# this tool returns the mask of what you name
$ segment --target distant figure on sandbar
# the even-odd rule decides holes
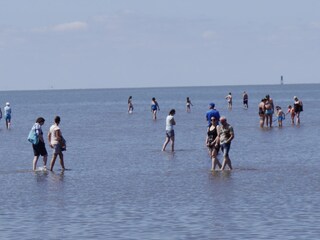
[[[300,124],[300,114],[303,110],[303,104],[301,100],[299,100],[297,96],[294,96],[294,110],[296,119],[296,123],[299,124]]]
[[[132,96],[129,96],[128,101],[128,113],[132,113],[134,108],[133,109]]]
[[[265,116],[266,124],[267,128],[269,124],[270,127],[272,127],[273,117],[274,110],[274,106],[273,99],[268,95],[266,95],[265,100],[266,98],[265,105]]]
[[[5,107],[4,108],[4,112],[6,127],[8,129],[10,129],[11,123],[11,114],[12,110],[11,109],[10,104],[11,103],[7,102]]]
[[[228,125],[226,117],[222,116],[220,119],[221,126],[220,124],[219,129],[219,133],[218,133],[220,141],[221,150],[223,154],[224,159],[222,165],[221,170],[224,170],[227,165],[231,171],[232,170],[232,166],[231,161],[229,155],[230,148],[231,146],[231,142],[234,138],[234,132],[233,128],[229,123]]]
[[[276,111],[278,123],[279,128],[280,127],[282,127],[282,123],[285,118],[285,114],[282,110],[280,106],[276,106]]]
[[[261,101],[258,106],[259,108],[258,112],[260,119],[260,127],[262,128],[264,127],[265,119],[265,103],[266,99],[264,98],[262,99],[261,100]]]
[[[151,103],[151,110],[153,118],[153,120],[156,120],[157,118],[157,111],[160,111],[160,108],[158,103],[156,99],[154,98],[156,97],[153,97]]]
[[[65,142],[63,137],[59,126],[60,122],[60,117],[58,116],[56,116],[54,120],[54,124],[50,127],[50,129],[48,133],[48,139],[50,146],[53,150],[53,155],[50,164],[50,171],[52,171],[55,164],[55,162],[58,155],[60,159],[60,164],[62,168],[62,170],[65,170],[64,161],[64,157],[62,151],[66,150],[65,149]]]
[[[217,125],[219,125],[220,114],[218,110],[215,109],[215,103],[210,103],[209,106],[209,111],[206,112],[206,120],[208,123],[208,127],[210,126],[211,122],[211,117],[215,117],[213,118],[217,119]]]
[[[245,90],[243,93],[243,107],[246,109],[248,109],[248,95]]]
[[[229,94],[224,98],[227,100],[228,104],[228,109],[231,110],[232,108],[232,95],[230,91]]]
[[[219,170],[222,166],[218,159],[217,160],[217,155],[219,151],[220,146],[219,142],[218,131],[219,126],[217,125],[218,119],[212,116],[211,119],[211,123],[207,130],[206,145],[208,147],[210,156],[212,161],[212,163],[211,172],[212,170],[213,172],[218,164]]]
[[[33,168],[34,172],[36,169],[37,164],[40,154],[43,158],[44,170],[46,170],[47,156],[48,155],[47,152],[43,136],[42,125],[44,124],[45,120],[43,117],[39,117],[36,121],[32,128],[32,131],[35,131],[35,133],[39,139],[38,143],[36,144],[32,144],[33,150],[34,151]]]
[[[175,113],[175,109],[171,109],[168,116],[166,118],[166,139],[163,145],[162,150],[163,151],[165,151],[167,145],[171,140],[171,149],[173,153],[174,151],[174,147],[175,133],[173,127],[176,123],[174,117]]]
[[[192,104],[190,99],[188,96],[186,99],[186,112],[189,112],[187,113],[191,112],[191,106],[193,106],[193,104]]]

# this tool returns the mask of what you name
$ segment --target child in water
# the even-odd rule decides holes
[[[294,109],[290,104],[288,107],[287,114],[289,114],[290,112],[291,120],[292,124],[294,124],[295,113]]]
[[[278,126],[281,127],[282,127],[282,122],[285,118],[285,115],[280,106],[276,106],[277,118],[278,122]]]

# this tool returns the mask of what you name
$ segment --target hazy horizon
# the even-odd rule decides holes
[[[42,1],[34,0],[24,1],[12,0],[0,2],[0,90],[74,89],[107,88],[121,88],[205,86],[266,84],[280,84],[280,77],[284,76],[284,84],[320,83],[320,71],[318,67],[320,52],[320,16],[318,12],[320,1],[312,0],[305,2],[297,0],[270,1],[238,0],[221,1],[213,0],[188,1],[178,0],[165,0],[159,1],[137,0],[133,1],[97,0]]]

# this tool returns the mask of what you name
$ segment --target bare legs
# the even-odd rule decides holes
[[[229,157],[230,143],[224,143],[226,144],[222,144],[221,149],[223,153],[224,159],[222,165],[221,170],[224,170],[227,165],[231,171],[232,170],[232,166],[231,161]]]
[[[35,172],[37,164],[39,157],[40,156],[34,156],[33,163],[33,169]],[[43,159],[44,167],[46,167],[47,159],[47,155],[46,155],[42,157],[44,158]]]
[[[268,128],[268,124],[271,128],[272,126],[272,122],[273,122],[272,118],[272,114],[266,114],[265,118],[266,120],[266,125]]]
[[[156,120],[157,118],[157,110],[154,110],[152,111],[153,115],[153,120]]]
[[[166,139],[163,145],[162,150],[163,151],[165,151],[165,149],[171,139],[171,149],[173,153],[174,151],[174,137],[168,138],[170,137],[166,137]]]
[[[232,166],[231,161],[229,157],[230,156],[224,156],[224,159],[222,165],[221,170],[224,170],[227,165],[230,169],[231,170],[232,170]]]
[[[65,170],[63,155],[63,153],[61,152],[57,154],[53,154],[52,161],[51,159],[50,166],[50,171],[52,171],[57,157],[59,155],[60,160],[60,164],[62,168],[62,170]]]
[[[260,127],[263,128],[264,126],[265,119],[265,115],[261,114],[260,115]]]
[[[300,124],[300,112],[297,112],[296,114],[297,124]]]
[[[221,164],[217,158],[217,150],[215,149],[213,149],[211,153],[212,165],[211,172],[212,170],[213,172],[218,164],[218,166],[221,170],[222,165]]]
[[[6,128],[9,129],[11,124],[9,120],[6,119]]]

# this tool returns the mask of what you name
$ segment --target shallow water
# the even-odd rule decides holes
[[[4,128],[4,120],[0,120],[0,175],[1,187],[0,208],[0,236],[4,239],[59,239],[265,239],[319,239],[320,233],[319,225],[320,221],[319,199],[320,195],[319,156],[316,145],[319,135],[318,120],[320,115],[319,106],[316,101],[319,95],[320,85],[246,86],[140,89],[120,89],[0,92],[0,102],[10,101],[13,112],[12,130],[8,131]],[[32,148],[25,138],[38,115],[47,119],[43,129],[47,133],[55,115],[61,115],[61,129],[67,141],[68,148],[65,154],[65,164],[68,170],[63,172],[57,160],[54,172],[32,171]],[[211,163],[204,145],[206,128],[204,117],[210,101],[215,102],[220,114],[227,116],[229,123],[235,128],[235,138],[231,147],[230,156],[234,167],[234,171],[210,172]],[[300,126],[291,126],[288,116],[283,127],[259,129],[257,110],[258,101],[269,93],[276,103],[285,109],[287,105],[293,103],[292,97],[296,95],[305,103]],[[160,152],[165,136],[165,118],[171,108],[176,108],[176,153]],[[151,119],[150,100],[156,96],[161,108],[156,121]],[[249,110],[243,110],[241,96],[245,89],[249,95]],[[133,95],[134,113],[127,115],[127,97]],[[231,91],[233,95],[233,109],[229,111],[224,97]],[[185,99],[188,95],[194,105],[190,114],[185,112]],[[37,167],[43,167],[40,159]],[[50,159],[51,150],[47,148]]]

